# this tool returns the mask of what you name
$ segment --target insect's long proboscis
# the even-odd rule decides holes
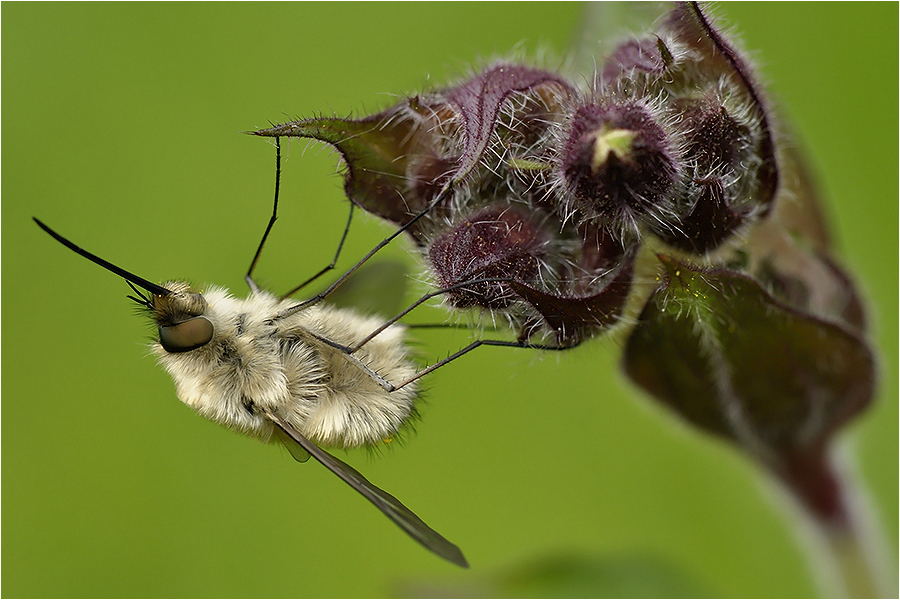
[[[171,294],[171,291],[125,270],[78,246],[49,227],[36,217],[32,217],[36,224],[55,239],[71,250],[109,271],[124,278],[126,280],[158,296],[167,296]]]

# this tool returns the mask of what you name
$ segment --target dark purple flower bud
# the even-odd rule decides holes
[[[687,61],[682,65],[687,81],[696,81],[698,86],[709,89],[724,87],[746,114],[746,120],[755,123],[757,145],[754,150],[758,165],[750,176],[754,181],[754,201],[765,210],[768,210],[777,190],[779,178],[774,139],[770,128],[768,112],[752,71],[748,62],[696,3],[678,3],[663,25],[664,31],[680,44],[684,44],[693,58],[692,62]],[[736,110],[729,112],[734,119]]]
[[[750,212],[749,208],[731,208],[736,204],[733,179],[728,181],[716,175],[696,179],[686,185],[683,194],[688,207],[684,215],[676,219],[651,222],[650,227],[661,238],[674,247],[689,252],[703,254],[717,247],[732,236],[735,231],[743,224]]]
[[[619,45],[607,59],[603,66],[601,78],[604,85],[610,85],[617,79],[621,77],[629,77],[638,74],[660,75],[674,63],[674,57],[664,41],[658,37],[645,37],[640,39],[629,40]]]
[[[476,212],[437,237],[428,249],[427,256],[442,289],[469,281],[495,278],[513,280],[535,286],[539,280],[543,265],[549,251],[550,237],[528,214],[508,205],[489,207]],[[507,281],[480,281],[446,293],[447,302],[458,308],[481,307],[492,309],[507,309],[518,297]]]
[[[682,143],[684,174],[681,184],[673,191],[671,210],[660,214],[658,218],[644,220],[649,228],[672,246],[691,253],[706,254],[734,237],[736,231],[770,212],[779,179],[773,140],[768,123],[768,116],[748,63],[696,4],[678,4],[664,23],[663,33],[673,46],[678,48],[679,62],[666,75],[647,84],[648,88],[662,95],[662,103],[670,112],[672,125]]]
[[[728,108],[712,93],[697,99],[683,100],[676,102],[676,106],[683,119],[681,127],[684,131],[686,144],[685,161],[694,161],[697,174],[717,172],[722,173],[732,171],[744,161],[745,155],[752,151],[751,124],[741,122],[729,113]]]
[[[739,227],[766,210],[758,201],[759,192],[757,174],[761,166],[759,150],[758,123],[751,118],[752,110],[730,108],[717,93],[710,92],[697,98],[684,98],[673,102],[673,109],[679,116],[677,123],[683,141],[686,180],[673,193],[673,210],[665,218],[647,221],[649,228],[673,247],[689,252],[703,254],[713,250],[732,237]]]
[[[618,230],[637,230],[637,220],[647,212],[656,210],[668,202],[668,197],[679,176],[679,170],[672,146],[662,125],[645,104],[635,102],[623,103],[603,101],[581,107],[573,115],[567,136],[561,146],[559,164],[562,182],[558,199],[567,215],[576,212],[584,219],[597,223],[608,223]]]

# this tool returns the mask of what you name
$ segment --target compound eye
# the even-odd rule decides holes
[[[172,326],[159,326],[160,343],[165,350],[170,353],[178,353],[187,352],[205,345],[212,339],[214,328],[210,320],[203,316],[198,316]]]

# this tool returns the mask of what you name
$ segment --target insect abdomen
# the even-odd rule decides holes
[[[338,349],[316,340],[315,349],[324,368],[320,391],[313,402],[313,408],[307,412],[304,423],[293,423],[305,436],[326,446],[347,448],[376,444],[395,435],[415,413],[416,388],[414,383],[390,393],[359,366],[360,362],[389,382],[399,384],[414,375],[417,369],[408,356],[408,349],[403,345],[403,329],[395,326],[383,332],[350,356]],[[363,317],[351,310],[317,306],[298,314],[298,325],[305,330],[343,345],[351,346],[381,325],[380,319]],[[304,361],[288,356],[284,362],[289,382],[302,377],[305,368]]]

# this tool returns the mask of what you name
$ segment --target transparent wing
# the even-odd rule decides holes
[[[326,452],[300,434],[292,426],[273,414],[267,414],[268,418],[274,422],[285,434],[305,451],[347,483],[377,507],[410,536],[425,547],[446,560],[463,567],[469,566],[460,549],[431,528],[393,496],[369,482],[364,476],[347,464]],[[296,459],[297,455],[289,446],[289,449]]]
[[[328,296],[328,305],[346,308],[350,308],[362,314],[395,315],[405,307],[404,301],[410,278],[410,268],[397,260],[381,260],[377,262],[370,262],[361,267],[338,288]]]

